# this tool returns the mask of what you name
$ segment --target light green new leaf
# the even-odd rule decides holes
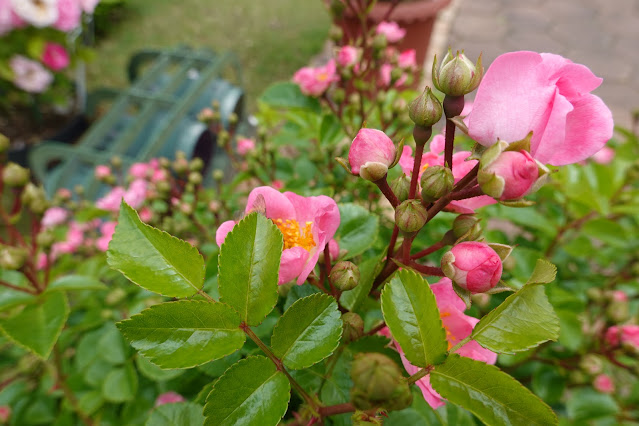
[[[139,219],[138,213],[123,201],[121,205],[119,217],[115,232],[107,250],[107,262],[112,268],[120,271],[130,280],[143,288],[162,295],[180,298],[189,297],[197,293],[202,287],[204,279],[205,266],[202,258],[197,249],[186,242],[178,239],[160,230],[145,224]]]
[[[378,217],[365,208],[355,204],[338,204],[340,215],[340,225],[336,234],[336,238],[339,242],[340,250],[344,250],[347,252],[343,259],[349,259],[362,253],[374,244],[378,234]]]
[[[448,344],[434,295],[427,281],[420,275],[412,271],[402,270],[385,286],[381,296],[381,305],[384,318],[393,336],[401,346],[407,359],[414,365],[420,367],[425,367],[429,365],[437,365],[445,360],[448,349]]]
[[[44,359],[48,358],[63,328],[69,313],[69,309],[65,293],[56,292],[40,296],[38,300],[27,306],[15,316],[8,318],[0,319],[0,328],[9,339]]]
[[[94,277],[78,275],[66,275],[55,280],[48,285],[46,289],[47,292],[58,291],[85,290],[104,290],[108,287]]]
[[[436,367],[430,374],[430,382],[434,389],[443,397],[449,401],[469,410],[485,423],[489,425],[520,425],[524,426],[537,425],[556,425],[558,421],[556,416],[550,407],[512,377],[491,365],[455,354],[451,354],[444,363]]]
[[[213,303],[192,300],[172,302],[155,305],[128,319],[116,324],[124,336],[141,354],[160,367],[168,369],[193,367],[230,354],[241,348],[245,340],[245,335],[239,327],[240,319],[232,308],[222,303]]]
[[[255,425],[266,426],[276,426],[287,410],[290,397],[290,385],[285,375],[276,369],[275,365],[267,358],[262,356],[252,356],[238,362],[228,369],[215,383],[209,395],[204,409],[205,425],[226,426],[251,426]]]
[[[119,403],[133,400],[136,396],[138,388],[138,377],[134,367],[130,364],[126,364],[125,366],[111,370],[110,370],[102,384],[102,396],[108,401],[116,403]]]
[[[283,238],[278,228],[269,220],[263,216],[256,213],[252,213],[239,222],[227,236],[220,252],[219,259],[219,274],[218,281],[220,300],[234,308],[239,314],[241,320],[252,326],[258,325],[271,311],[277,302],[278,294],[278,275],[283,243]]]
[[[337,304],[333,297],[323,294],[315,294],[298,300],[283,314],[274,329],[271,340],[271,346],[273,351],[282,361],[286,367],[293,369],[301,369],[309,367],[332,354],[339,344],[343,326]]]
[[[173,426],[177,425],[202,426],[204,422],[204,417],[202,413],[202,408],[200,405],[190,402],[180,402],[176,403],[164,404],[154,409],[151,413],[146,423],[146,426]]]
[[[543,285],[552,282],[555,278],[557,269],[555,265],[543,259],[538,259],[534,270],[526,285],[510,296],[501,304],[487,315],[483,317],[474,329],[471,338],[487,349],[501,353],[514,353],[529,349],[549,340],[556,341],[559,337],[560,324],[559,319],[547,297]]]

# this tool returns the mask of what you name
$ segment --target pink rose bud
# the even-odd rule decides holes
[[[101,180],[106,178],[110,176],[111,174],[111,170],[109,166],[103,165],[99,165],[95,167],[94,174],[96,178]]]
[[[175,392],[171,391],[162,394],[158,396],[155,403],[155,407],[157,407],[161,405],[173,403],[184,402],[185,400],[181,395]]]
[[[237,150],[240,155],[244,156],[251,152],[255,150],[255,141],[251,139],[247,138],[239,138],[237,141]]]
[[[365,179],[375,181],[383,178],[386,174],[389,167],[394,163],[396,154],[396,149],[391,139],[383,132],[379,130],[363,128],[358,132],[351,145],[348,158],[351,170],[353,174],[359,175]]]
[[[594,162],[601,164],[609,164],[614,159],[615,155],[615,151],[609,147],[605,146],[591,157]]]
[[[639,350],[639,325],[623,325],[621,326],[613,326],[608,329],[605,334],[605,339],[610,346],[617,346],[624,344],[633,347]]]
[[[360,50],[355,47],[346,45],[340,48],[337,54],[337,62],[340,66],[345,68],[352,67],[358,62],[360,55]]]
[[[409,49],[401,52],[398,58],[398,64],[400,68],[407,69],[417,69],[416,56],[416,49]]]
[[[402,29],[396,22],[390,22],[384,21],[379,23],[376,29],[376,34],[381,34],[386,38],[388,42],[393,43],[400,41],[406,34],[406,30]]]
[[[48,228],[56,226],[61,224],[67,220],[69,214],[67,210],[63,208],[59,207],[51,207],[46,210],[42,219],[41,223],[43,227]]]
[[[594,379],[593,383],[593,387],[598,391],[602,393],[611,394],[615,392],[615,387],[611,377],[605,374],[600,374]]]
[[[4,405],[0,406],[0,424],[4,424],[8,422],[11,416],[11,407],[7,405]]]
[[[42,62],[49,68],[54,71],[59,71],[68,67],[70,63],[70,59],[69,55],[66,50],[62,45],[55,43],[48,42],[45,46],[41,59]]]
[[[539,176],[538,165],[528,152],[522,150],[520,151],[507,151],[500,154],[498,158],[482,169],[478,175],[478,181],[481,188],[484,193],[492,197],[503,201],[519,199],[524,196],[529,192]]]
[[[490,247],[486,243],[476,242],[463,242],[456,245],[442,257],[441,265],[444,274],[462,288],[474,293],[483,293],[493,288],[499,282],[502,272],[502,262],[498,254]]]

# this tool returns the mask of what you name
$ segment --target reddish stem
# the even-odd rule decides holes
[[[412,172],[411,179],[409,194],[409,199],[414,199],[416,194],[417,184],[419,177],[419,172],[425,144],[421,143],[417,143],[415,152],[414,163]]]
[[[389,186],[385,175],[383,178],[378,180],[374,182],[390,203],[395,208],[399,205],[399,201],[397,197]]]
[[[442,240],[419,252],[411,256],[411,259],[418,259],[428,255],[437,251],[446,246],[447,244]]]

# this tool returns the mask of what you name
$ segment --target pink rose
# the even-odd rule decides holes
[[[410,49],[404,51],[399,55],[398,62],[399,67],[403,69],[408,69],[412,70],[417,68],[416,57],[416,53],[415,49]]]
[[[605,340],[612,346],[618,346],[621,344],[627,344],[639,349],[639,325],[632,325],[628,324],[630,325],[613,326],[608,329],[605,334]]]
[[[380,68],[380,82],[383,87],[390,87],[392,82],[392,75],[393,66],[388,63],[383,63]],[[394,83],[393,87],[400,87],[406,82],[407,78],[406,74],[402,74]]]
[[[270,187],[263,186],[253,189],[249,195],[245,212],[248,213],[254,210],[256,203],[265,203],[265,216],[273,221],[277,227],[281,230],[284,237],[284,246],[282,254],[279,275],[279,284],[283,284],[297,278],[297,285],[302,285],[317,263],[320,254],[333,237],[340,223],[340,216],[337,205],[333,199],[325,196],[303,197],[291,192],[281,193]],[[227,235],[235,225],[235,221],[228,221],[221,224],[216,233],[216,242],[221,247]]]
[[[9,64],[13,72],[14,79],[13,82],[17,87],[27,92],[34,93],[41,93],[47,90],[53,81],[53,75],[40,64],[39,62],[33,61],[21,55],[15,55],[10,59]]]
[[[396,22],[390,22],[384,21],[379,23],[376,29],[376,34],[381,34],[385,36],[389,43],[394,43],[400,41],[406,34],[406,30],[402,29]]]
[[[392,141],[384,132],[374,129],[362,128],[357,134],[353,141],[349,150],[348,159],[352,173],[360,175],[366,179],[375,181],[382,178],[386,175],[389,166],[393,164],[396,154],[396,148]]]
[[[149,164],[145,163],[138,162],[131,165],[128,172],[130,175],[136,179],[143,179],[147,178],[149,173],[151,172],[152,168]]]
[[[337,62],[341,67],[346,68],[352,67],[357,64],[360,54],[360,50],[355,47],[346,45],[340,48],[337,54]]]
[[[451,282],[448,278],[442,278],[438,283],[431,285],[446,334],[449,349],[470,335],[479,320],[464,314],[465,304],[454,291]],[[470,341],[456,351],[459,355],[490,364],[495,364],[498,355],[482,347],[476,341]],[[434,409],[445,404],[444,399],[432,388],[428,375],[414,383],[420,388],[427,403]],[[399,344],[394,342],[395,346],[399,353],[404,367],[409,375],[415,374],[420,368],[412,365],[405,357]],[[388,328],[381,330],[380,334],[391,337]]]
[[[97,179],[101,180],[111,176],[111,170],[109,166],[103,165],[99,165],[95,167],[94,171],[94,175]]]
[[[69,56],[66,50],[62,45],[55,43],[47,42],[44,49],[41,59],[46,66],[54,71],[59,71],[69,66],[70,60]]]
[[[531,156],[543,163],[549,163],[556,166],[574,163],[583,160],[599,151],[612,136],[613,126],[612,114],[600,98],[589,93],[601,84],[602,79],[598,78],[586,67],[554,54],[521,51],[503,54],[494,61],[481,81],[468,122],[469,135],[482,145],[490,146],[499,139],[511,142],[523,139],[532,131]]]
[[[135,179],[129,186],[129,187],[123,196],[125,202],[135,209],[139,208],[143,204],[147,197],[148,189],[148,184],[146,180],[140,179]]]
[[[157,407],[166,404],[176,403],[180,402],[184,402],[185,400],[181,395],[173,391],[169,391],[159,395],[156,400],[154,406]]]
[[[251,139],[247,138],[239,138],[237,141],[237,150],[240,155],[244,156],[251,152],[255,150],[255,141]]]
[[[605,165],[611,163],[615,156],[615,151],[611,148],[605,145],[602,149],[593,154],[591,158],[594,162]]]
[[[103,223],[100,227],[101,236],[96,240],[95,244],[98,250],[105,252],[107,251],[109,243],[111,240],[115,231],[116,224],[118,223],[111,221]]]
[[[283,181],[279,180],[276,179],[271,182],[271,186],[275,189],[277,190],[281,190],[284,186],[284,185]]]
[[[124,188],[119,186],[115,187],[110,191],[103,197],[97,200],[95,204],[99,209],[116,212],[118,211],[123,197],[126,192]]]
[[[624,302],[628,301],[628,297],[626,293],[624,291],[618,290],[616,290],[612,292],[612,300],[618,302]]]
[[[65,222],[68,217],[68,212],[66,209],[59,207],[51,207],[45,211],[41,223],[43,227],[48,228],[56,226],[61,224]]]
[[[62,31],[67,32],[76,28],[80,25],[82,10],[77,0],[58,0],[58,18],[54,25],[54,27]]]
[[[445,136],[441,134],[433,137],[430,143],[430,151],[423,153],[420,169],[419,178],[428,166],[445,165],[444,158]],[[454,201],[448,204],[447,210],[459,213],[469,214],[474,213],[475,209],[488,205],[494,204],[497,202],[491,197],[483,195],[469,199]],[[455,184],[459,181],[475,167],[477,160],[465,161],[472,153],[468,151],[461,151],[453,154],[453,174]],[[404,146],[402,154],[399,161],[399,164],[403,171],[408,177],[412,176],[414,158],[412,155],[412,148],[408,146]]]
[[[336,73],[335,61],[331,59],[325,66],[313,68],[311,67],[303,67],[294,74],[293,81],[298,84],[301,90],[305,95],[312,96],[320,96],[330,87],[331,83],[338,80]]]
[[[522,150],[520,151],[508,151],[501,153],[499,157],[487,166],[481,170],[479,178],[486,177],[487,181],[479,180],[480,186],[485,193],[501,200],[513,200],[518,199],[524,196],[528,193],[539,176],[539,172],[537,164],[527,151]]]
[[[443,255],[441,262],[442,269],[446,276],[462,288],[474,293],[482,293],[487,291],[494,287],[500,280],[502,272],[502,262],[498,254],[489,246],[485,243],[477,242],[464,242],[454,245],[451,250]]]
[[[611,377],[605,374],[601,374],[596,376],[593,382],[593,387],[598,391],[602,393],[610,394],[614,394],[615,388],[614,383]]]

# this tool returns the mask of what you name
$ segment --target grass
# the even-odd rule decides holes
[[[307,64],[310,58],[321,51],[330,23],[330,19],[320,0],[127,0],[125,18],[102,40],[98,42],[96,58],[88,65],[88,83],[90,89],[103,86],[112,87],[125,87],[128,83],[126,75],[126,65],[131,55],[140,49],[170,47],[183,44],[195,47],[206,47],[218,51],[229,50],[236,53],[242,66],[244,83],[250,108],[255,105],[255,100],[270,83],[279,80],[288,80],[297,69]]]

